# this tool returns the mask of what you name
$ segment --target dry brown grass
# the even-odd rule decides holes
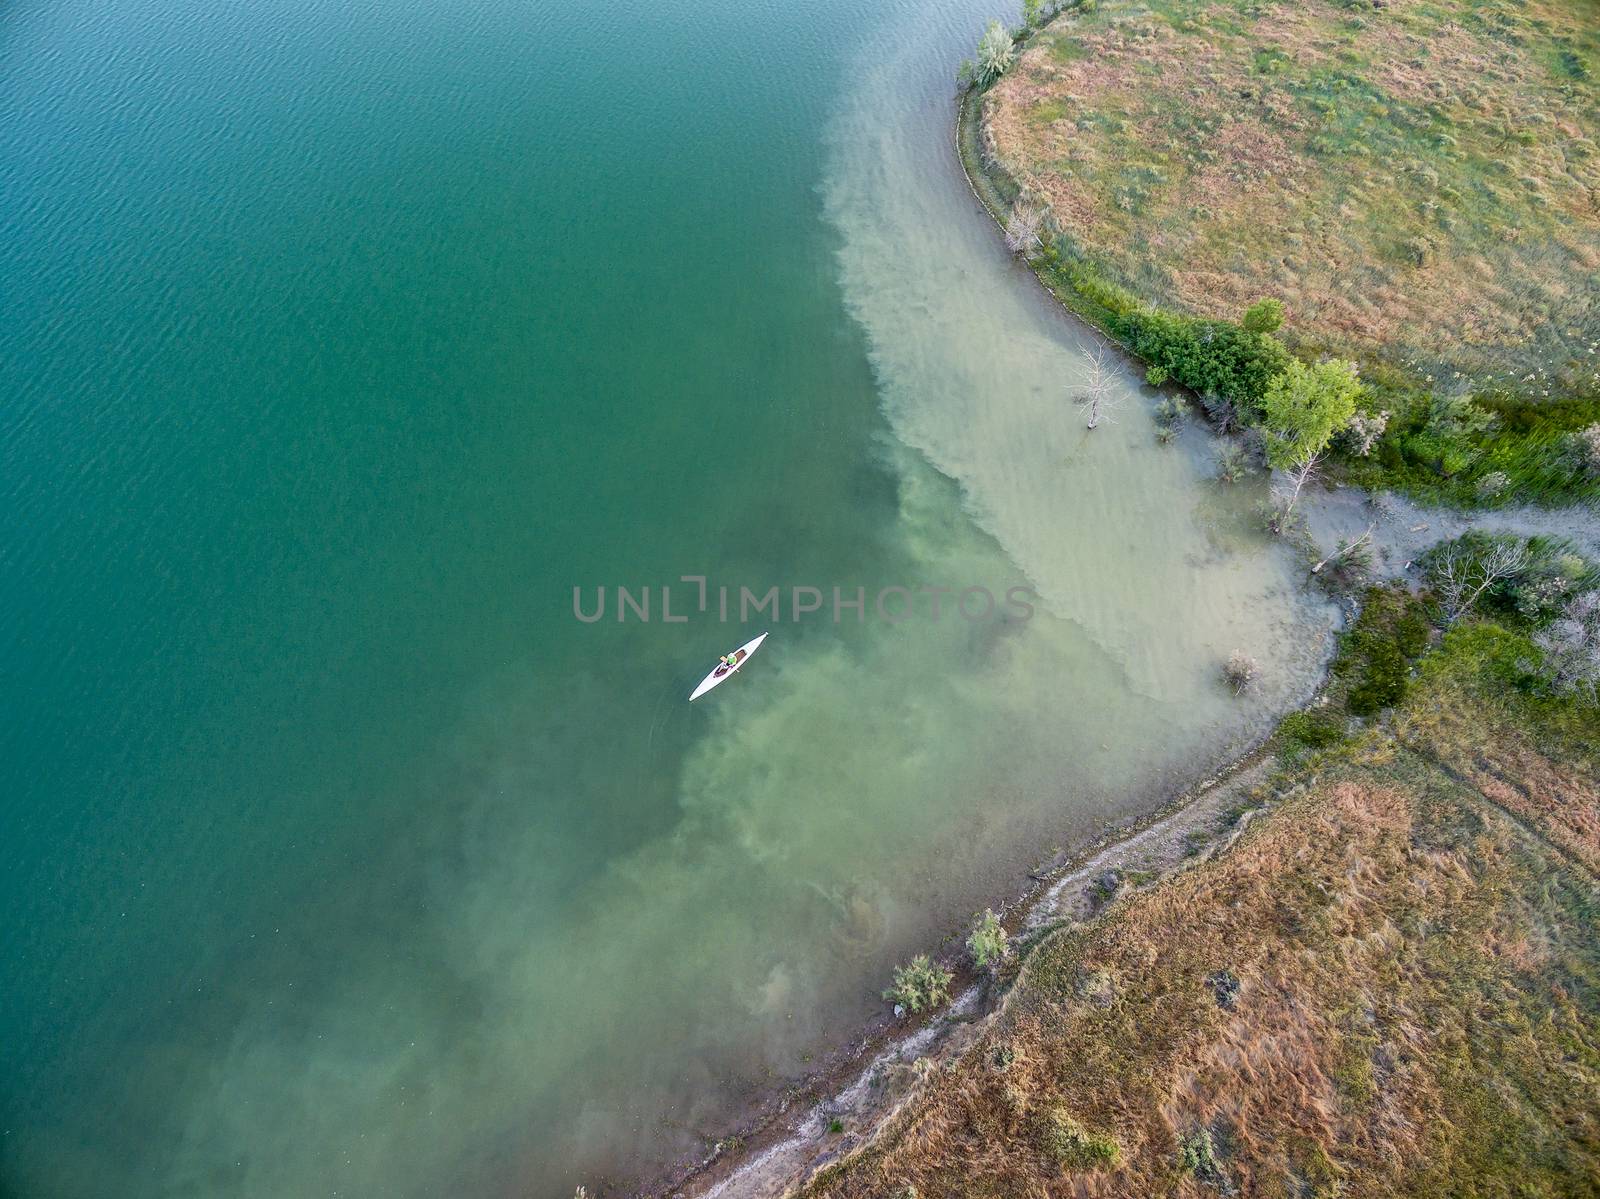
[[[1095,923],[1058,932],[1030,956],[1005,1009],[970,1052],[933,1080],[884,1142],[812,1185],[812,1196],[887,1198],[912,1185],[923,1199],[1038,1196],[1589,1195],[1600,1193],[1600,910],[1592,880],[1565,857],[1591,855],[1599,806],[1591,762],[1553,759],[1526,739],[1499,732],[1485,739],[1476,739],[1493,770],[1474,763],[1462,775],[1494,784],[1480,795],[1390,738],[1367,744],[1248,830],[1229,852],[1120,903]],[[1040,1132],[1058,1114],[1119,1144],[1115,1165],[1063,1166],[1050,1159]],[[1214,1146],[1215,1170],[1183,1160],[1204,1129]],[[1452,746],[1450,724],[1434,729],[1428,717],[1410,728],[1429,745]],[[1497,809],[1504,786],[1514,809],[1551,838],[1546,844]],[[1218,1000],[1221,971],[1238,981],[1229,1006]]]
[[[1107,0],[1091,13],[1070,10],[1044,29],[984,100],[984,120],[999,161],[1025,191],[1048,204],[1068,243],[1097,268],[1151,301],[1201,315],[1232,317],[1263,294],[1285,299],[1291,333],[1361,352],[1380,351],[1432,374],[1514,377],[1541,367],[1593,383],[1600,316],[1600,25],[1592,0],[1394,0],[1371,6],[1320,0],[1223,4],[1189,0]]]
[[[1600,873],[1600,794],[1593,761],[1565,762],[1550,759],[1532,744],[1529,735],[1475,698],[1453,695],[1450,700],[1407,712],[1397,732],[1502,808],[1516,815],[1593,873]]]

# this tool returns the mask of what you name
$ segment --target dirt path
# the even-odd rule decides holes
[[[1370,493],[1357,488],[1346,487],[1312,494],[1302,503],[1309,533],[1323,553],[1332,552],[1341,538],[1355,539],[1373,524],[1376,565],[1380,574],[1398,576],[1433,544],[1456,537],[1471,529],[1528,536],[1544,534],[1566,536],[1594,557],[1600,557],[1600,511],[1584,507],[1552,509],[1526,505],[1472,512],[1426,507],[1391,492]]]

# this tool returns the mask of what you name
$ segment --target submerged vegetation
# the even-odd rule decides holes
[[[1600,27],[1576,0],[1456,0],[1430,5],[1353,5],[1335,0],[1234,6],[1187,0],[1086,0],[1059,9],[1030,4],[1005,70],[975,76],[963,105],[962,152],[979,193],[997,214],[1025,208],[1033,230],[1029,259],[1056,296],[1145,361],[1153,386],[1170,380],[1193,391],[1222,433],[1267,428],[1251,442],[1256,459],[1287,472],[1286,511],[1315,471],[1459,506],[1600,501]],[[1266,408],[1287,390],[1335,382],[1340,411],[1324,451],[1274,428]]]

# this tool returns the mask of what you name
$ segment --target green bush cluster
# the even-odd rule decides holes
[[[1127,289],[1105,279],[1079,258],[1068,241],[1059,238],[1044,252],[1042,264],[1053,278],[1047,280],[1071,308],[1106,330],[1148,363],[1147,379],[1155,386],[1172,380],[1200,395],[1220,396],[1249,413],[1256,411],[1269,382],[1284,370],[1291,354],[1272,334],[1283,319],[1282,305],[1276,300],[1260,300],[1245,312],[1245,323],[1189,317],[1143,304]]]
[[[1561,537],[1541,535],[1523,539],[1509,534],[1493,534],[1474,529],[1449,542],[1444,542],[1430,549],[1420,560],[1426,575],[1434,581],[1444,560],[1454,552],[1459,569],[1471,575],[1473,568],[1498,548],[1521,546],[1525,556],[1520,567],[1486,585],[1474,603],[1475,612],[1499,619],[1513,626],[1537,628],[1556,616],[1575,595],[1600,587],[1600,564],[1590,561],[1573,542]]]
[[[1218,1156],[1215,1141],[1209,1128],[1201,1127],[1181,1136],[1179,1143],[1179,1164],[1182,1171],[1204,1182],[1216,1185],[1225,1178]]]
[[[1137,308],[1114,319],[1113,331],[1126,342],[1130,349],[1170,378],[1200,395],[1220,396],[1235,405],[1247,418],[1259,416],[1261,401],[1270,383],[1288,367],[1289,351],[1271,334],[1252,332],[1233,322],[1197,319],[1148,308]]]
[[[1383,414],[1383,432],[1366,445],[1348,436],[1334,440],[1334,460],[1347,481],[1368,488],[1401,490],[1423,501],[1475,507],[1527,500],[1555,505],[1600,500],[1600,397],[1533,398],[1503,391],[1449,397],[1415,389],[1410,375],[1370,361],[1357,407],[1368,419]],[[1105,278],[1064,234],[1048,241],[1036,262],[1042,279],[1069,308],[1107,332],[1146,362],[1148,382],[1158,387],[1170,380],[1194,392],[1221,429],[1264,424],[1263,400],[1273,382],[1285,374],[1295,356],[1275,335],[1285,317],[1281,302],[1267,297],[1252,304],[1237,322],[1192,317],[1147,305],[1126,287]],[[1002,171],[994,182],[1016,186]]]
[[[1600,500],[1600,397],[1532,398],[1502,391],[1455,398],[1408,390],[1399,375],[1384,386],[1369,386],[1359,405],[1367,414],[1388,413],[1386,429],[1364,455],[1341,439],[1334,442],[1340,469],[1349,482],[1373,488],[1401,490],[1421,500],[1473,507],[1528,500],[1550,504]],[[1237,322],[1194,318],[1146,306],[1127,289],[1104,278],[1077,256],[1069,242],[1060,239],[1046,247],[1040,266],[1048,284],[1075,311],[1107,331],[1147,362],[1147,381],[1157,386],[1171,380],[1198,394],[1212,419],[1225,427],[1263,423],[1263,401],[1271,384],[1288,370],[1293,355],[1274,334],[1284,316],[1278,300],[1257,300]],[[1372,381],[1394,374],[1369,363]]]
[[[978,919],[966,943],[975,966],[980,969],[996,969],[1007,954],[1008,936],[997,915],[992,909],[986,909]]]
[[[1530,398],[1501,391],[1451,399],[1424,394],[1400,394],[1384,397],[1380,404],[1391,413],[1386,431],[1367,458],[1347,462],[1350,481],[1368,486],[1393,487],[1427,501],[1472,506],[1520,501],[1562,504],[1600,499],[1600,459],[1593,430],[1600,422],[1600,397]]]

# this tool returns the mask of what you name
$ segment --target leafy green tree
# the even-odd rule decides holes
[[[1014,59],[1014,49],[1012,35],[999,20],[990,21],[978,43],[974,77],[979,86],[986,87],[992,84],[1008,70]]]
[[[1266,456],[1270,466],[1286,473],[1288,484],[1281,494],[1274,497],[1274,507],[1268,519],[1268,527],[1278,534],[1288,530],[1301,491],[1320,465],[1333,436],[1346,427],[1355,415],[1362,388],[1354,364],[1331,359],[1309,366],[1291,357],[1280,374],[1271,381],[1262,397],[1262,416],[1266,432]]]
[[[1354,416],[1362,387],[1354,364],[1331,359],[1308,366],[1291,357],[1285,364],[1284,370],[1269,384],[1262,398],[1262,414],[1267,433],[1266,451],[1269,465],[1289,472],[1301,468],[1309,460],[1321,455],[1334,435],[1345,428]]]
[[[1271,334],[1281,327],[1284,319],[1284,309],[1280,300],[1264,297],[1248,307],[1242,319],[1242,326],[1246,331],[1259,334]]]

